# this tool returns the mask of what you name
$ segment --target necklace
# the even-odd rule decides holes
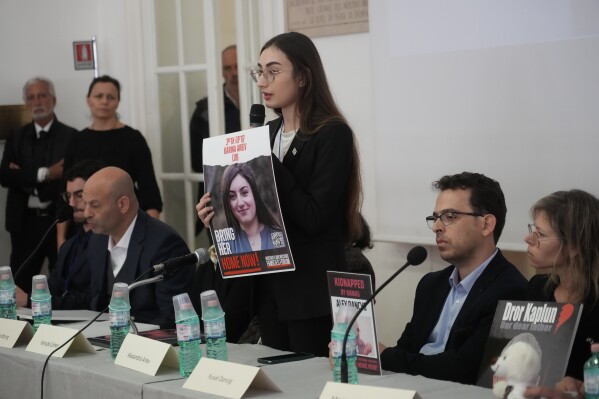
[[[260,246],[261,240],[261,238],[259,237],[255,237],[254,239],[250,239],[248,236],[248,240],[252,249],[256,249],[255,248]]]

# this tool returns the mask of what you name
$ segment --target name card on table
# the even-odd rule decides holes
[[[372,398],[376,397],[378,399],[421,399],[417,392],[408,390],[387,388],[371,386],[329,382],[325,386],[319,398],[320,399],[357,399]]]
[[[275,385],[261,368],[206,358],[202,358],[183,386],[184,388],[210,394],[222,396],[233,399],[240,399],[250,387],[260,389],[281,392],[281,390]]]
[[[155,376],[162,365],[169,367],[178,368],[178,356],[174,348],[169,344],[133,334],[128,334],[123,342],[115,360],[115,364],[121,366],[149,375]]]
[[[39,326],[37,331],[27,346],[26,351],[37,353],[44,355],[48,355],[71,338],[77,331],[69,328],[43,324]],[[96,354],[96,351],[83,334],[80,333],[61,349],[54,353],[53,357],[63,358],[67,353],[78,352],[91,353]]]
[[[9,348],[13,348],[18,343],[25,343],[30,341],[34,334],[32,326],[26,321],[8,319],[0,318],[0,347]]]

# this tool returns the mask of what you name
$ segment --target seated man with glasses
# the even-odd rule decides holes
[[[91,298],[90,277],[87,255],[87,244],[92,233],[84,215],[85,205],[83,198],[83,187],[88,178],[105,166],[101,161],[93,160],[84,160],[77,163],[63,174],[66,182],[66,191],[61,195],[63,200],[73,208],[74,235],[60,247],[56,263],[48,279],[48,284],[52,299],[52,308],[56,310],[90,309]],[[21,288],[17,287],[17,306],[30,306],[28,296]]]
[[[453,264],[440,271],[429,273],[422,278],[416,290],[412,319],[406,326],[395,347],[384,348],[380,344],[382,367],[387,370],[432,378],[471,384],[475,383],[498,300],[506,299],[523,299],[526,293],[527,281],[513,265],[507,261],[496,246],[505,223],[506,207],[503,193],[498,182],[481,174],[465,172],[455,175],[445,176],[432,184],[439,192],[433,214],[425,219],[436,236],[436,242],[441,258]]]

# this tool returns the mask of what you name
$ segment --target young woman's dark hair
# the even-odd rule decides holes
[[[292,64],[294,69],[294,76],[300,84],[298,102],[298,112],[300,116],[300,122],[298,136],[309,136],[316,133],[327,124],[337,122],[347,124],[345,119],[337,107],[330,90],[322,62],[318,52],[310,38],[298,32],[287,32],[274,37],[265,43],[261,50],[261,54],[266,48],[275,47],[285,54]],[[353,137],[352,162],[348,184],[346,204],[346,233],[345,240],[347,244],[351,244],[361,237],[363,227],[359,212],[362,204],[362,187],[360,171],[360,163],[355,136]],[[283,115],[280,108],[273,109],[279,115]]]
[[[224,172],[222,178],[221,190],[222,200],[228,226],[232,226],[238,232],[241,228],[240,224],[235,216],[230,203],[229,196],[229,192],[232,181],[237,175],[241,175],[250,185],[256,208],[256,215],[260,223],[264,224],[276,229],[280,230],[281,226],[275,219],[270,212],[260,193],[256,183],[256,178],[254,172],[250,166],[244,163],[237,163],[227,167]]]

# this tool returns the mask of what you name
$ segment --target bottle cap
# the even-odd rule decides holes
[[[200,295],[202,310],[203,315],[205,315],[206,311],[210,310],[212,313],[216,310],[219,312],[223,312],[217,295],[214,290],[209,290],[201,293]]]
[[[111,305],[113,305],[113,301],[116,299],[124,301],[127,305],[131,304],[129,302],[129,289],[127,284],[125,283],[118,282],[113,285],[113,288],[110,306]],[[122,306],[122,303],[120,303],[119,306]]]
[[[183,293],[175,296],[173,296],[173,303],[175,314],[175,320],[180,320],[189,318],[193,316],[197,316],[196,312],[187,293]]]
[[[50,297],[50,294],[47,282],[46,275],[35,275],[32,279],[32,291],[31,298],[43,298]]]
[[[591,346],[591,352],[595,353],[599,352],[599,343],[593,343]]]
[[[0,267],[0,280],[4,282],[8,281],[14,284],[12,273],[10,266],[4,266]]]

